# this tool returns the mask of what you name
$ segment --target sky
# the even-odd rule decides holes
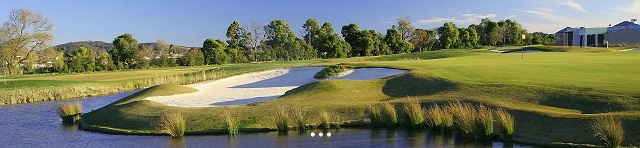
[[[288,23],[297,36],[301,36],[302,26],[307,19],[316,18],[320,23],[331,22],[338,34],[344,24],[355,23],[362,29],[373,29],[384,34],[386,30],[396,23],[398,18],[408,17],[416,28],[431,29],[441,26],[446,22],[453,22],[459,27],[466,27],[471,24],[478,24],[482,18],[489,18],[494,21],[510,19],[518,21],[530,32],[538,32],[553,33],[565,27],[604,27],[635,18],[640,18],[640,0],[500,0],[335,0],[308,1],[298,0],[154,0],[111,0],[107,1],[84,0],[45,1],[39,0],[1,0],[0,5],[0,21],[5,23],[12,9],[28,9],[42,14],[55,25],[53,41],[55,45],[69,42],[90,40],[112,42],[115,37],[125,33],[131,33],[140,43],[153,42],[162,39],[171,44],[200,47],[205,39],[210,38],[226,40],[225,34],[228,26],[236,19],[244,26],[249,26],[253,20],[265,25],[275,19],[281,19]]]

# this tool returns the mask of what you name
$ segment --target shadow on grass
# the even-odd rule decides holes
[[[418,96],[431,95],[436,94],[442,92],[454,90],[458,89],[458,85],[456,83],[445,80],[440,78],[428,77],[419,77],[412,74],[405,74],[400,76],[392,78],[387,81],[383,87],[382,91],[387,95],[394,97]]]

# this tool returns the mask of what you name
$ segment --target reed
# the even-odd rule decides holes
[[[382,125],[383,121],[383,118],[379,108],[377,106],[373,105],[369,105],[366,107],[366,111],[368,116],[371,121],[372,125],[377,126],[378,126]]]
[[[304,110],[299,106],[298,106],[290,108],[292,113],[293,113],[293,117],[295,122],[297,126],[297,129],[302,131],[306,129],[307,119],[307,117]]]
[[[77,120],[79,119],[79,115],[82,111],[82,105],[79,101],[76,101],[72,102],[68,102],[62,103],[58,105],[58,115],[62,118],[63,122],[72,122],[75,120],[73,119]]]
[[[342,121],[340,116],[336,114],[335,117],[336,125],[335,123],[335,128],[339,128],[337,129],[341,128]]]
[[[224,111],[225,124],[229,135],[236,135],[238,134],[239,126],[239,121],[234,118],[228,111]]]
[[[278,129],[278,131],[285,131],[289,130],[288,123],[289,125],[289,115],[288,110],[284,107],[281,106],[276,108],[275,119],[276,125]]]
[[[508,138],[512,136],[514,132],[515,126],[515,121],[513,116],[509,113],[504,110],[500,109],[500,110],[495,111],[495,114],[496,120],[501,130],[503,135],[504,135]]]
[[[453,116],[454,122],[457,129],[461,131],[466,135],[470,135],[475,134],[476,130],[476,111],[473,105],[457,101],[455,102],[449,102],[447,106],[445,107]]]
[[[620,147],[624,139],[624,131],[621,119],[608,115],[605,116],[597,117],[592,120],[590,124],[590,127],[594,134],[593,135],[599,139],[603,143],[605,147],[614,148]]]
[[[423,110],[422,109],[419,101],[415,99],[412,98],[408,98],[406,102],[405,101],[403,110],[410,122],[410,126],[414,128],[420,128],[423,124],[425,119],[424,118]]]
[[[490,138],[494,131],[494,118],[493,111],[483,105],[479,105],[481,106],[478,106],[478,117],[477,122],[479,129],[482,133],[485,138]]]
[[[381,104],[382,109],[381,112],[385,122],[388,128],[395,128],[398,122],[398,116],[396,110],[394,106],[387,102],[385,102]]]
[[[318,113],[320,114],[321,126],[325,129],[329,129],[330,127],[330,117],[328,112],[324,110],[322,110]]]
[[[176,138],[183,137],[186,130],[186,119],[182,114],[178,113],[167,113],[161,117],[161,122],[160,126],[163,133],[169,134],[172,138]]]
[[[432,127],[439,127],[443,126],[443,122],[444,118],[445,115],[440,107],[436,104],[435,104],[429,108],[425,113],[427,124]]]

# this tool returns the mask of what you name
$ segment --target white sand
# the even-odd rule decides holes
[[[284,94],[285,92],[311,82],[318,81],[312,77],[314,74],[323,69],[323,67],[299,67],[301,68],[282,69],[278,69],[234,76],[218,80],[199,83],[190,85],[198,90],[198,92],[168,96],[149,97],[145,99],[172,106],[191,107],[211,107],[246,104],[263,101],[276,98]],[[407,72],[403,70],[380,68],[362,68],[343,73],[330,79],[344,79],[367,80],[387,77]]]

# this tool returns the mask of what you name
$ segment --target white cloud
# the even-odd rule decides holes
[[[516,15],[510,15],[504,18],[509,19],[515,18],[518,16]]]
[[[433,17],[429,19],[426,19],[418,20],[416,24],[421,25],[436,23],[443,22],[453,22],[457,24],[466,24],[479,22],[481,19],[488,18],[494,18],[498,16],[497,14],[482,14],[464,13],[466,14],[462,14],[458,17],[442,18],[444,17]]]
[[[629,4],[624,7],[621,7],[615,9],[618,10],[628,13],[630,13],[636,15],[640,15],[640,0],[636,0],[634,1],[630,4]]]
[[[570,0],[571,1],[562,2],[558,3],[562,5],[568,6],[577,10],[584,13],[588,13],[588,11],[580,4]],[[634,7],[637,8],[639,7]]]
[[[545,19],[550,20],[556,22],[567,22],[571,20],[571,18],[569,18],[561,16],[554,14],[554,12],[549,10],[537,11],[539,10],[526,10],[525,12],[532,14],[536,17]]]

